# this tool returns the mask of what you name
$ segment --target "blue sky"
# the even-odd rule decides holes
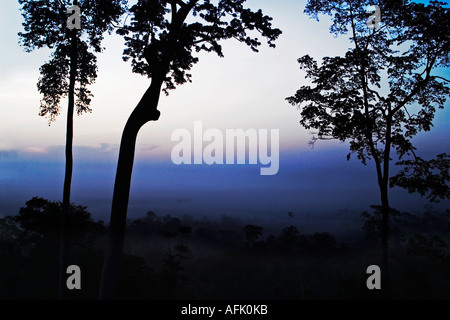
[[[379,203],[374,169],[371,165],[364,167],[356,159],[346,162],[347,145],[334,142],[320,142],[313,150],[307,145],[311,135],[299,125],[299,111],[284,100],[305,83],[304,74],[298,67],[297,58],[309,53],[316,58],[344,54],[349,45],[345,38],[334,38],[329,32],[329,21],[325,16],[319,23],[302,14],[306,1],[273,1],[249,0],[246,4],[252,8],[260,8],[274,19],[273,23],[283,31],[275,50],[263,46],[259,54],[254,53],[244,45],[232,40],[224,43],[225,58],[219,58],[213,54],[200,54],[200,61],[193,69],[193,82],[179,87],[167,97],[162,96],[159,108],[162,114],[160,121],[147,124],[139,133],[130,200],[130,216],[139,216],[150,210],[163,214],[197,213],[203,215],[244,215],[272,217],[289,211],[318,213],[337,212],[342,209],[366,210],[369,205]],[[66,101],[62,102],[62,113],[50,127],[46,119],[38,116],[40,96],[36,89],[40,66],[49,58],[50,51],[44,49],[27,54],[18,44],[17,33],[21,31],[21,18],[18,1],[9,0],[0,2],[0,18],[2,57],[0,64],[0,107],[3,116],[0,120],[0,215],[15,214],[33,195],[61,201],[64,172],[64,153]],[[88,206],[95,217],[108,220],[120,137],[126,120],[149,84],[150,80],[132,73],[129,64],[122,62],[123,39],[116,35],[106,36],[104,43],[107,50],[98,57],[99,77],[91,89],[95,96],[91,106],[94,112],[74,118],[74,171],[72,201]],[[192,129],[195,120],[202,120],[205,128],[216,128],[220,130],[240,128],[280,129],[280,172],[274,176],[259,176],[259,165],[189,166],[174,166],[170,160],[171,149],[175,143],[171,142],[171,133],[178,128]],[[437,115],[433,132],[418,138],[417,143],[428,156],[448,150],[448,111],[439,111]],[[427,201],[398,190],[391,194],[392,206],[400,208],[421,208]],[[441,202],[441,208],[449,205]]]

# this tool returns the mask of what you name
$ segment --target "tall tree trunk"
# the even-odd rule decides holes
[[[116,292],[118,284],[120,264],[122,253],[123,244],[125,236],[127,211],[128,205],[136,141],[139,130],[143,125],[149,121],[155,121],[159,119],[160,114],[157,108],[159,100],[161,88],[163,81],[163,77],[154,77],[150,86],[130,116],[125,126],[122,136],[119,153],[113,197],[109,230],[108,245],[104,262],[100,287],[99,299],[114,299],[116,296]]]
[[[389,295],[389,275],[388,252],[388,247],[389,225],[389,216],[390,210],[388,196],[388,188],[387,184],[383,184],[380,188],[381,196],[382,207],[381,214],[381,236],[382,258],[382,289],[385,295]]]
[[[75,86],[78,60],[77,62],[77,35],[75,29],[71,31],[70,68],[69,79],[68,106],[66,130],[66,138],[65,155],[66,159],[64,184],[63,191],[63,199],[61,223],[60,246],[59,269],[59,278],[58,299],[64,299],[66,286],[65,282],[66,270],[67,246],[67,228],[69,212],[71,191],[71,187],[73,167],[73,119],[75,100]]]
[[[379,187],[381,203],[380,239],[381,245],[381,270],[382,274],[381,279],[381,283],[382,295],[387,298],[389,295],[389,277],[388,254],[388,246],[389,224],[389,217],[390,211],[388,193],[388,181],[387,177],[389,169],[386,172],[386,167],[388,168],[389,165],[384,164],[384,175],[381,167],[379,162],[376,162],[377,166],[378,185]]]
[[[383,269],[382,286],[386,297],[389,297],[390,293],[389,282],[389,267],[388,258],[389,222],[390,210],[388,194],[389,182],[391,144],[392,136],[391,138],[392,130],[392,116],[391,109],[389,106],[388,115],[386,119],[385,147],[383,157],[383,175],[380,187],[382,208],[381,231],[382,259],[382,271]]]
[[[130,116],[123,131],[119,153],[119,158],[116,173],[109,230],[108,245],[102,271],[99,296],[100,299],[115,299],[118,285],[120,264],[126,227],[126,220],[135,150],[137,135],[141,127],[149,121],[158,121],[160,113],[157,109],[161,92],[161,88],[178,45],[179,31],[189,13],[198,1],[192,0],[188,4],[182,5],[179,11],[173,11],[173,20],[171,24],[168,41],[162,59],[150,60],[146,57],[148,63],[153,65],[152,80],[151,84]]]

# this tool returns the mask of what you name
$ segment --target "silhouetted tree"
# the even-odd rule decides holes
[[[156,274],[154,269],[146,264],[145,259],[139,256],[130,254],[124,254],[122,257],[122,268],[127,271],[120,274],[118,299],[127,300],[158,299],[158,295],[156,295],[153,289],[155,286],[159,286],[158,289],[162,291],[168,290],[165,286],[164,281],[160,284],[158,283]]]
[[[279,237],[279,241],[282,248],[290,250],[291,249],[296,245],[299,239],[300,234],[298,230],[295,226],[290,226],[283,228]]]
[[[178,231],[181,235],[181,245],[185,245],[186,239],[191,236],[192,231],[192,227],[184,225],[180,225],[180,226],[178,229]]]
[[[90,50],[98,53],[102,51],[101,42],[106,31],[112,31],[114,23],[118,21],[124,10],[123,5],[127,2],[122,0],[111,0],[107,1],[97,0],[66,1],[62,0],[19,0],[24,21],[23,26],[25,32],[20,32],[19,36],[22,44],[28,52],[40,48],[47,47],[54,50],[51,60],[40,67],[41,76],[37,85],[39,91],[43,96],[40,107],[40,116],[47,116],[50,124],[60,112],[60,100],[66,96],[68,100],[66,143],[65,154],[66,158],[63,197],[63,206],[61,240],[60,292],[62,298],[64,287],[63,277],[65,274],[65,239],[64,232],[70,201],[73,161],[72,149],[73,141],[73,116],[75,108],[78,115],[87,112],[91,112],[90,106],[92,95],[87,87],[95,81],[97,74],[96,57]],[[68,28],[68,8],[72,5],[78,6],[82,13],[80,17],[81,29]]]
[[[177,233],[175,232],[173,232],[165,230],[161,232],[163,236],[167,238],[168,242],[168,254],[171,255],[171,239],[175,238],[177,235]]]
[[[364,220],[364,223],[362,228],[365,233],[366,240],[371,244],[378,242],[382,235],[382,207],[378,205],[371,205],[372,213],[366,212],[368,211],[362,213],[361,216]],[[401,232],[399,227],[400,221],[400,212],[392,208],[391,207],[389,215],[389,231],[390,239],[392,239],[392,236],[401,236]]]
[[[147,76],[152,79],[149,87],[136,107],[131,114],[124,128],[121,141],[114,190],[110,224],[110,235],[103,273],[100,294],[101,299],[114,297],[119,270],[119,266],[125,232],[127,211],[136,140],[140,128],[149,121],[159,120],[160,113],[157,108],[163,83],[165,92],[192,79],[189,71],[198,60],[193,53],[203,51],[214,52],[223,57],[220,41],[233,38],[248,45],[255,52],[261,44],[257,37],[249,36],[248,31],[256,32],[267,38],[270,47],[275,47],[273,43],[282,31],[272,28],[271,18],[264,15],[261,10],[255,12],[242,6],[246,0],[221,0],[214,4],[208,0],[171,1],[157,0],[139,0],[130,10],[130,23],[117,32],[125,37],[127,47],[124,52],[124,60],[131,60],[133,72]]]
[[[293,97],[286,98],[290,103],[299,106],[302,118],[300,122],[305,128],[318,130],[311,143],[321,139],[336,139],[351,142],[348,160],[353,152],[364,164],[372,158],[375,164],[381,198],[382,214],[381,240],[383,249],[384,274],[387,274],[388,222],[390,212],[388,188],[395,185],[407,188],[410,192],[417,191],[434,201],[440,198],[449,198],[450,193],[448,185],[449,157],[445,154],[438,155],[434,160],[426,161],[417,156],[411,138],[421,131],[430,131],[436,108],[442,109],[449,93],[448,80],[434,72],[437,67],[449,67],[449,25],[450,13],[443,2],[431,1],[428,6],[408,1],[376,1],[354,0],[321,1],[310,0],[304,12],[316,18],[321,14],[331,15],[333,21],[330,31],[337,36],[349,33],[352,46],[343,57],[324,57],[321,66],[308,54],[297,60],[314,86],[302,86]],[[366,8],[376,4],[381,10],[381,22],[378,27],[368,27]],[[390,177],[390,164],[393,151],[396,152],[405,168],[396,177]]]
[[[335,249],[336,241],[336,239],[328,232],[316,232],[310,237],[311,241],[311,249],[315,251],[316,252],[324,252],[326,253],[331,250]]]
[[[248,242],[249,242],[250,246],[252,246],[254,242],[258,239],[258,237],[262,235],[262,227],[260,227],[252,225],[246,225],[244,228],[245,237]]]
[[[62,203],[50,201],[42,198],[35,197],[26,202],[26,206],[21,208],[18,215],[5,217],[0,219],[0,297],[7,299],[53,299],[57,297],[58,269],[58,262],[55,253],[59,246],[60,230],[60,218],[62,210]],[[67,234],[71,241],[70,256],[77,258],[77,265],[81,266],[85,281],[84,289],[80,292],[67,295],[66,298],[82,296],[88,296],[95,297],[95,292],[98,288],[92,287],[86,279],[93,278],[98,281],[98,275],[101,268],[101,261],[95,261],[98,254],[93,245],[94,241],[106,234],[105,226],[100,222],[94,222],[85,206],[77,206],[70,204],[69,209]]]
[[[182,235],[183,239],[189,235],[190,235],[192,231],[192,227],[188,226],[181,225],[178,230],[179,230],[179,231]]]
[[[195,237],[199,240],[206,243],[214,244],[218,243],[218,240],[217,231],[210,228],[203,227],[199,227],[195,232]]]
[[[448,246],[446,242],[438,236],[434,235],[427,235],[427,237],[422,235],[416,234],[409,238],[407,245],[407,251],[408,255],[414,256],[418,259],[422,259],[426,266],[435,263],[441,262],[444,258],[446,254],[446,250]]]

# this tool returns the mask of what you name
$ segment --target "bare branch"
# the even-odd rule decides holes
[[[405,105],[404,108],[404,109],[408,116],[411,121],[411,116],[407,108],[406,107]]]
[[[385,102],[386,98],[382,97],[378,92],[372,89],[369,88],[371,87],[367,87],[367,90],[371,93],[375,94],[380,101]]]
[[[327,141],[331,140],[335,140],[337,139],[331,136],[328,136],[322,135],[316,132],[310,132],[308,133],[314,136],[311,139],[308,143],[311,147],[312,148],[314,148],[316,142],[319,140]]]
[[[437,78],[443,80],[447,82],[450,82],[450,80],[447,79],[440,76],[434,76],[432,77]]]
[[[412,99],[429,81],[431,77],[430,75],[432,70],[432,68],[436,60],[436,56],[431,59],[431,64],[427,56],[427,68],[423,71],[427,73],[425,79],[420,80],[416,85],[409,95],[395,108],[391,111],[391,114],[394,114],[399,110],[408,104]]]

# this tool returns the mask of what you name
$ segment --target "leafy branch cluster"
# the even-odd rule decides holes
[[[399,177],[390,180],[391,186],[398,185],[423,194],[429,193],[429,200],[449,197],[448,177],[448,157],[445,153],[438,156],[437,161],[425,161],[417,157],[411,139],[420,132],[432,129],[436,109],[443,109],[446,100],[450,94],[449,80],[434,72],[437,68],[449,66],[450,33],[448,23],[450,11],[443,7],[444,3],[432,0],[429,6],[405,1],[390,2],[386,1],[354,1],[309,1],[305,12],[318,19],[318,13],[334,14],[333,23],[329,31],[337,35],[350,33],[350,39],[353,45],[344,56],[324,57],[321,64],[308,55],[299,58],[298,62],[313,86],[305,84],[287,101],[301,109],[301,123],[305,128],[317,130],[312,142],[322,139],[336,139],[350,142],[349,159],[353,153],[365,164],[373,158],[376,164],[380,183],[387,184],[389,177],[389,163],[392,159],[390,150],[395,150],[400,160],[409,156],[412,160],[398,161],[398,165],[415,166],[413,177],[407,174],[412,169],[404,169]],[[363,7],[378,4],[383,14],[381,28],[372,31],[366,27],[367,13]],[[423,182],[420,186],[412,180],[418,179]]]
[[[244,43],[256,52],[261,44],[257,36],[249,36],[248,31],[256,31],[266,38],[270,47],[275,47],[274,42],[282,32],[278,29],[272,28],[272,18],[263,14],[261,10],[254,12],[243,7],[244,0],[221,0],[217,5],[208,0],[202,1],[195,0],[186,2],[181,1],[145,0],[140,0],[130,8],[131,23],[118,29],[118,34],[123,35],[126,42],[123,59],[127,61],[131,59],[133,72],[153,78],[163,77],[165,85],[164,91],[167,95],[169,90],[174,89],[176,85],[180,85],[191,81],[192,76],[189,72],[199,59],[192,54],[199,51],[214,52],[223,58],[222,46],[219,41],[234,38]],[[198,20],[191,23],[185,22],[190,11]]]
[[[60,112],[60,101],[69,95],[70,79],[70,70],[72,66],[76,71],[75,81],[79,84],[74,90],[77,100],[75,104],[77,113],[91,112],[90,105],[92,94],[87,87],[94,82],[97,76],[97,59],[94,53],[98,53],[102,51],[101,43],[104,37],[103,33],[113,31],[113,22],[117,23],[124,12],[123,6],[126,1],[122,0],[102,1],[92,1],[84,0],[76,1],[82,12],[81,17],[82,29],[78,31],[67,29],[67,8],[71,5],[69,1],[57,0],[40,0],[36,1],[24,0],[19,0],[19,4],[22,5],[23,24],[24,32],[19,33],[21,44],[27,52],[46,47],[54,50],[51,59],[40,67],[41,76],[37,84],[38,90],[43,96],[40,105],[39,116],[47,116],[50,124]],[[70,62],[74,60],[77,61],[76,66]]]

